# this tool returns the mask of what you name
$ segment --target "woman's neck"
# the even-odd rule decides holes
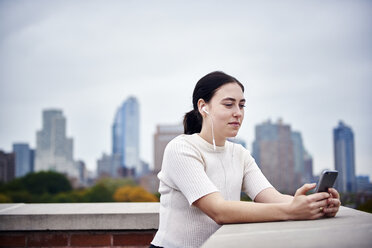
[[[202,129],[199,135],[205,140],[209,143],[212,144],[213,144],[213,140],[212,131],[211,129],[202,128]],[[215,142],[216,146],[224,146],[226,141],[226,138],[217,137],[219,136],[215,134],[214,133]]]

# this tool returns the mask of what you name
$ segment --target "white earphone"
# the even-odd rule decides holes
[[[209,115],[209,112],[207,111],[205,105],[203,108],[202,106],[202,111],[203,111]]]
[[[212,128],[212,133],[213,145],[214,151],[216,151],[216,147],[214,135],[214,128],[213,119],[211,116]],[[202,106],[202,111],[203,111],[208,115],[210,115],[208,111],[207,112],[205,105],[203,108]]]

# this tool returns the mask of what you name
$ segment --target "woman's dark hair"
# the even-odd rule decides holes
[[[216,71],[208,74],[201,78],[197,83],[194,89],[193,94],[193,110],[192,110],[185,114],[183,122],[184,128],[184,134],[188,134],[199,133],[202,127],[202,117],[199,111],[197,106],[199,99],[203,99],[207,103],[209,102],[219,88],[225,84],[230,83],[237,83],[241,88],[244,93],[244,86],[235,78],[220,71]]]

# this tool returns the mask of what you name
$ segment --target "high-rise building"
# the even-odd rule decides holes
[[[253,143],[253,156],[264,174],[275,188],[282,192],[293,193],[298,187],[299,182],[298,182],[295,171],[294,154],[294,148],[291,129],[289,125],[284,125],[280,119],[277,124],[273,124],[269,121],[255,127],[255,140]]]
[[[355,164],[354,141],[354,135],[352,129],[344,124],[342,121],[340,121],[338,127],[333,129],[334,153],[335,164],[335,168],[339,173],[336,183],[335,187],[341,192],[356,192],[357,188],[356,178],[355,173]]]
[[[76,161],[75,160],[75,165],[79,172],[78,187],[83,186],[81,187],[85,187],[88,186],[89,174],[89,172],[84,161],[80,160]]]
[[[310,183],[315,182],[313,174],[313,160],[310,154],[305,150],[304,153],[304,175],[305,183]]]
[[[154,135],[154,165],[153,172],[146,175],[141,178],[140,181],[141,186],[145,188],[150,192],[157,192],[159,187],[159,180],[157,177],[157,175],[161,169],[163,159],[164,151],[168,143],[173,139],[179,135],[184,133],[184,128],[182,122],[181,124],[171,125],[157,125],[156,132]]]
[[[73,160],[73,142],[72,138],[66,138],[66,120],[61,110],[50,109],[52,110],[43,110],[43,125],[41,130],[37,132],[37,143],[35,161],[35,171],[50,170],[59,172],[75,178],[79,178],[79,173]]]
[[[97,160],[97,173],[98,177],[115,177],[113,178],[125,176],[123,174],[123,167],[122,169],[120,158],[121,158],[119,154],[115,154],[111,155],[103,154],[101,158]]]
[[[0,182],[6,183],[14,179],[15,177],[15,158],[14,153],[6,153],[2,151],[0,151]]]
[[[357,191],[360,192],[365,192],[372,193],[372,185],[369,179],[369,176],[367,175],[360,175],[356,177],[357,185]]]
[[[34,150],[30,148],[28,144],[24,143],[16,143],[14,144],[13,145],[13,152],[15,155],[15,177],[21,177],[31,172],[33,172],[34,168]]]
[[[121,165],[124,170],[124,175],[138,174],[142,174],[142,169],[141,162],[139,156],[140,152],[139,147],[139,129],[140,125],[139,112],[139,103],[135,97],[129,97],[122,105],[117,111],[115,117],[112,129],[112,140],[113,138],[112,154],[120,156]]]
[[[304,148],[301,133],[294,130],[291,134],[292,144],[293,142],[294,162],[294,167],[297,179],[298,179],[299,184],[302,184],[306,182],[305,178],[304,161]]]
[[[166,145],[173,139],[184,132],[184,129],[183,124],[178,124],[176,125],[157,125],[157,129],[155,134],[154,135],[154,172],[157,173],[161,170],[161,168],[164,152]]]

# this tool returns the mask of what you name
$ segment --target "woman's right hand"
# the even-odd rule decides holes
[[[305,195],[308,191],[315,188],[316,184],[314,183],[312,184],[305,184],[300,188],[296,192],[292,201],[289,205],[289,209],[288,213],[290,219],[294,220],[317,219],[323,217],[325,214],[323,210],[327,205],[327,200],[330,196],[330,194],[325,192],[310,194],[312,195]]]

